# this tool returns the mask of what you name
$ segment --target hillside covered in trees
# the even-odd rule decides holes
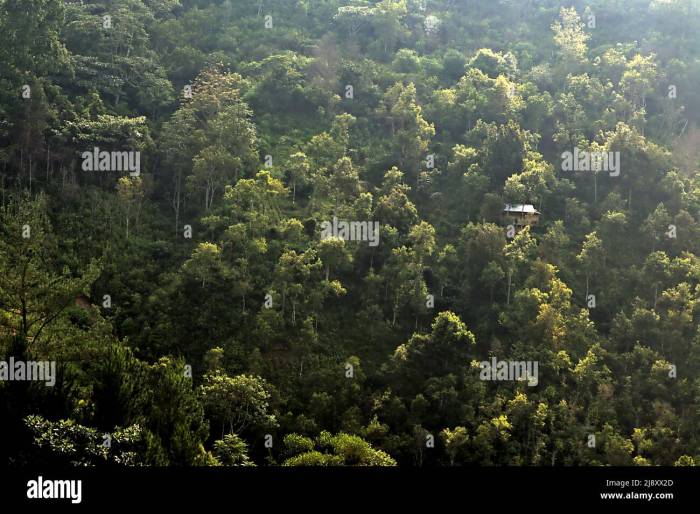
[[[696,465],[700,460],[700,4],[697,0],[83,0],[0,0],[0,356],[0,459],[9,466],[33,464],[203,466],[334,465],[411,466],[490,465]],[[55,363],[52,380],[20,378],[15,364]],[[529,206],[536,222],[509,222],[503,206]],[[527,365],[528,372],[514,377],[512,363]]]

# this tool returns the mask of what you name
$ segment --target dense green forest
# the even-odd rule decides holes
[[[328,465],[411,466],[492,465],[694,465],[700,462],[700,2],[696,0],[83,0],[0,0],[0,356],[0,457],[5,465],[211,466]],[[55,363],[54,383],[10,377],[12,363]],[[484,377],[484,363],[534,363],[535,375]],[[533,206],[539,221],[514,226],[502,214],[509,205]],[[587,162],[579,156],[609,155],[611,161]],[[336,228],[355,222],[352,234]]]

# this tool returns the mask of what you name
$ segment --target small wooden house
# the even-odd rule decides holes
[[[535,209],[533,205],[529,204],[506,204],[503,211],[504,222],[509,225],[513,225],[519,228],[536,225],[538,224],[541,213]]]

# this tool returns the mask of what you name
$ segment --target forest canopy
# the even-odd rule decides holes
[[[356,0],[0,0],[0,355],[0,457],[5,465],[146,466],[330,466],[580,465],[692,466],[700,462],[700,8],[698,0]],[[31,380],[29,364],[54,363],[52,382]]]

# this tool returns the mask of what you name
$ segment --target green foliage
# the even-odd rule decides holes
[[[396,466],[396,461],[383,451],[374,448],[359,436],[342,433],[335,435],[323,431],[316,440],[317,451],[313,449],[313,442],[306,438],[302,438],[293,433],[285,438],[285,446],[288,452],[296,454],[282,462],[284,466]]]
[[[213,445],[213,453],[218,462],[224,466],[255,466],[248,456],[247,445],[237,434],[226,434],[223,439],[215,441]]]
[[[205,458],[203,442],[208,432],[208,423],[204,416],[203,406],[198,402],[196,394],[192,387],[192,380],[186,376],[184,364],[164,357],[146,369],[144,383],[146,392],[140,402],[140,408],[143,426],[147,435],[148,449],[146,455],[149,463],[159,465],[196,465],[202,463]]]
[[[273,427],[276,422],[274,416],[268,413],[270,395],[266,382],[259,377],[243,375],[231,377],[220,371],[215,371],[214,373],[205,375],[200,391],[202,402],[212,420],[221,424],[222,438],[225,430],[238,433],[253,426],[258,425]]]
[[[0,0],[0,353],[4,359],[56,361],[56,386],[0,380],[0,460],[19,465],[343,465],[695,465],[700,455],[700,323],[700,119],[698,43],[700,13],[692,2],[604,1],[584,10],[570,2],[430,1],[426,12],[415,1],[331,2],[237,2]],[[141,174],[83,170],[82,153],[94,150],[140,152]],[[479,379],[481,363],[492,360],[539,363],[538,382]],[[563,152],[620,152],[620,172],[562,168]],[[323,235],[323,222],[378,222],[379,243]],[[541,213],[536,225],[509,228],[502,215],[506,203],[531,205]],[[272,31],[263,26],[266,8],[275,14]]]
[[[136,466],[143,465],[144,445],[142,430],[137,424],[123,429],[115,429],[111,434],[102,434],[93,428],[80,425],[71,420],[48,421],[39,414],[25,417],[24,422],[32,434],[36,455],[32,455],[33,462],[54,465],[89,466],[105,465]]]

